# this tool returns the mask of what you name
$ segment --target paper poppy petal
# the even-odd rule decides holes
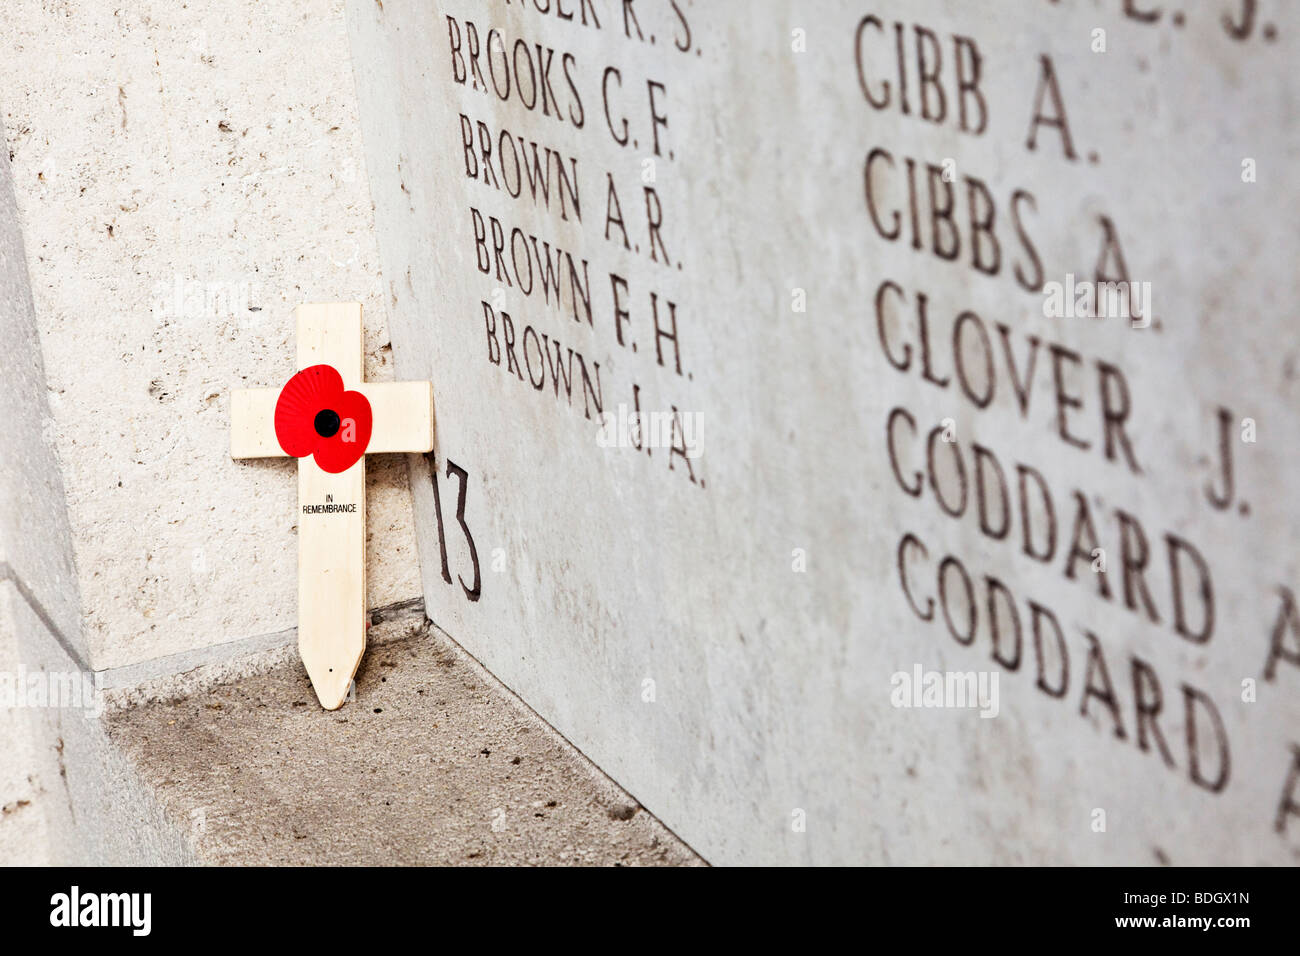
[[[277,439],[285,453],[293,457],[302,457],[312,453],[321,440],[315,429],[315,418],[318,412],[341,401],[344,390],[341,375],[331,366],[321,364],[308,367],[295,374],[283,388],[277,401],[274,422]]]
[[[345,391],[331,407],[338,414],[340,421],[339,430],[329,437],[318,437],[315,453],[315,461],[322,470],[331,473],[340,473],[351,467],[364,455],[372,433],[372,411],[369,402],[362,393],[355,391]]]

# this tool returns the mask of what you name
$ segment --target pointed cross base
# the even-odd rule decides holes
[[[311,456],[298,459],[299,610],[298,629],[300,654],[321,705],[331,711],[343,705],[365,650],[366,603],[365,554],[365,454],[350,469],[334,474],[322,470]],[[297,308],[297,368],[326,364],[339,371],[346,389],[361,392],[371,404],[373,427],[365,453],[426,453],[433,449],[432,383],[363,383],[362,310],[359,303],[304,304]],[[280,388],[231,390],[231,454],[234,459],[287,456],[276,435],[274,420]]]

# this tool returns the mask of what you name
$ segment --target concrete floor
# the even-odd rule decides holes
[[[705,862],[421,616],[402,624],[396,634],[369,648],[356,682],[356,698],[334,713],[320,710],[300,662],[288,659],[268,671],[209,686],[192,685],[173,699],[154,699],[105,714],[107,735],[150,785],[169,821],[187,830],[199,860],[216,864],[699,865]]]

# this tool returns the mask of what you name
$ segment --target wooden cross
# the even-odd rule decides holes
[[[366,603],[365,560],[365,455],[381,453],[426,453],[433,449],[432,382],[370,383],[363,382],[362,309],[359,303],[302,304],[296,311],[298,369],[330,365],[341,376],[344,389],[364,395],[372,423],[354,464],[335,474],[323,469],[309,453],[298,460],[299,615],[298,636],[299,652],[322,707],[332,711],[344,703],[365,649]],[[231,454],[234,459],[289,456],[277,432],[277,409],[283,390],[275,388],[231,390]],[[337,410],[324,410],[316,417],[315,430],[327,440],[336,434],[345,442],[350,419],[340,419]]]

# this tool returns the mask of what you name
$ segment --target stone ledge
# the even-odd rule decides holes
[[[187,833],[201,862],[228,865],[385,864],[700,865],[704,861],[428,622],[403,623],[401,632],[372,642],[356,679],[356,699],[335,712],[321,711],[299,662],[289,660],[234,682],[190,685],[187,695],[152,699],[104,714],[106,735],[150,786],[171,825]]]

